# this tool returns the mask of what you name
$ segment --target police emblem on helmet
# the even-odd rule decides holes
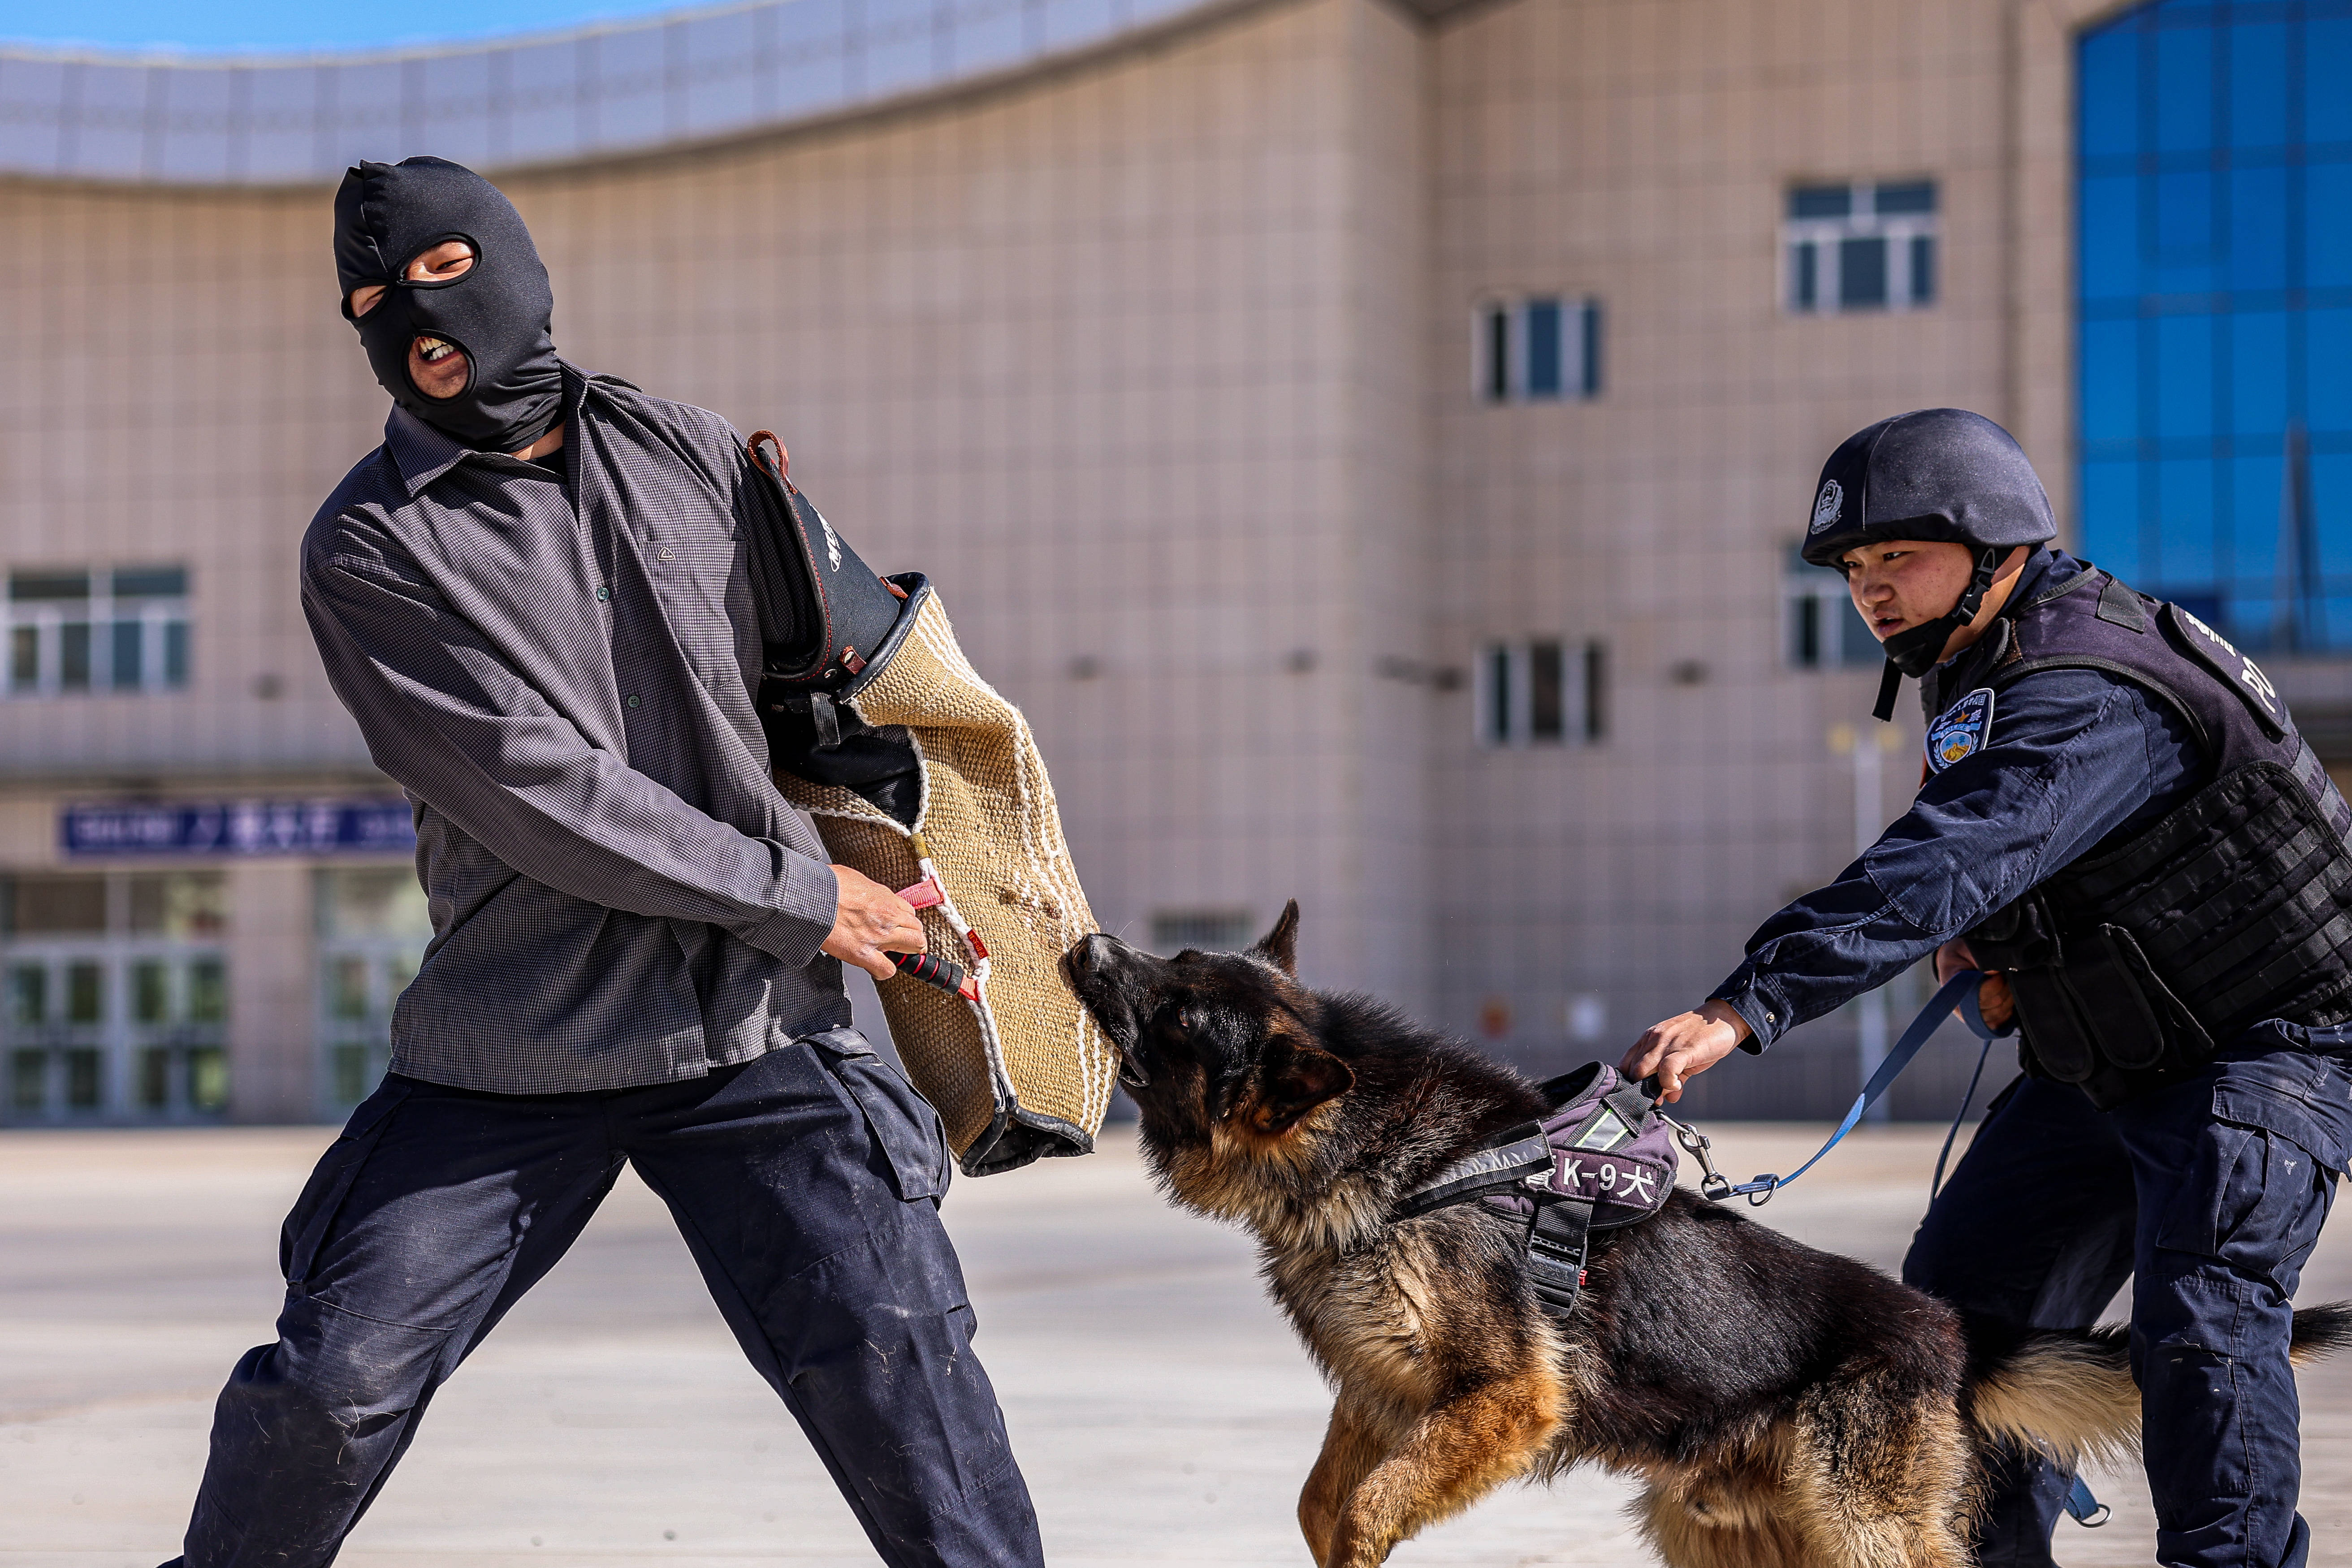
[[[1817,533],[1824,531],[1836,522],[1842,511],[1843,494],[1842,488],[1834,479],[1824,482],[1816,502],[1811,520],[1811,531]]]

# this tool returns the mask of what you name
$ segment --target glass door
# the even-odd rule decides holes
[[[215,1120],[227,1107],[226,886],[218,872],[26,875],[0,880],[0,1050],[5,1053],[6,1082],[0,1117],[18,1124],[105,1121]]]
[[[387,1068],[391,1016],[399,994],[415,976],[432,931],[425,895],[408,866],[321,869],[314,901],[319,925],[322,1110],[332,1116],[346,1112],[373,1090]]]

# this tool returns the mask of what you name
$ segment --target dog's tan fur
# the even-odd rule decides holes
[[[1580,1345],[1540,1310],[1511,1311],[1460,1289],[1447,1265],[1449,1232],[1474,1220],[1457,1210],[1386,1226],[1383,1201],[1363,1183],[1344,1184],[1311,1205],[1293,1199],[1296,1174],[1315,1165],[1318,1114],[1275,1137],[1213,1131],[1209,1147],[1170,1166],[1169,1186],[1183,1203],[1248,1226],[1265,1245],[1265,1276],[1338,1392],[1326,1439],[1298,1503],[1301,1530],[1322,1568],[1370,1568],[1422,1529],[1461,1511],[1507,1480],[1554,1476],[1586,1459],[1636,1470],[1647,1484],[1638,1517],[1660,1555],[1675,1568],[1965,1568],[1974,1447],[1951,1406],[1875,1405],[1867,1385],[1818,1401],[1802,1417],[1758,1431],[1739,1451],[1678,1467],[1636,1462],[1584,1447],[1571,1419]],[[1998,1391],[1999,1435],[2068,1410],[2067,1439],[2110,1452],[2137,1430],[2137,1390],[2126,1414],[2086,1363],[2056,1379],[2036,1365]]]

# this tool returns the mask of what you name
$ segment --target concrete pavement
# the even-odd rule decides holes
[[[1306,1563],[1290,1512],[1328,1409],[1324,1391],[1260,1291],[1243,1237],[1166,1208],[1142,1177],[1127,1130],[1113,1129],[1098,1155],[957,1185],[944,1212],[963,1252],[982,1329],[979,1347],[998,1385],[1056,1565]],[[795,1427],[736,1352],[657,1200],[626,1177],[575,1249],[440,1395],[415,1448],[341,1561],[353,1568],[634,1568],[872,1563],[871,1553]],[[172,1555],[200,1470],[212,1396],[235,1357],[267,1336],[277,1301],[276,1226],[331,1129],[0,1133],[0,1568],[151,1568]],[[1399,1551],[1399,1564],[1623,1564],[1649,1561],[1620,1516],[1629,1488],[1581,1471],[1549,1492],[1513,1489]],[[1802,1238],[1893,1267],[1922,1205],[1937,1131],[1902,1126],[1861,1133],[1764,1216]],[[2305,1373],[2306,1494],[2323,1564],[2352,1560],[2352,1364]],[[2071,1568],[2150,1561],[2145,1485],[2128,1475],[2098,1481],[2117,1519],[2097,1532],[2062,1524],[2059,1558]],[[1790,1168],[1826,1130],[1779,1124],[1712,1125],[1727,1172]],[[2306,1276],[2305,1300],[2352,1296],[2352,1230],[2326,1238]]]

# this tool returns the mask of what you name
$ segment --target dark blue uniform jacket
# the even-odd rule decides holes
[[[1818,1017],[1887,981],[2082,855],[2119,826],[2144,826],[2206,783],[2201,757],[2186,727],[2168,705],[2125,679],[2093,669],[2053,669],[2027,676],[2000,692],[1990,724],[1971,753],[1929,775],[1908,811],[1833,882],[1780,910],[1750,937],[1746,961],[1711,994],[1736,1008],[1755,1033],[1745,1048],[1760,1051],[1795,1025]],[[2285,1046],[2342,1057],[2352,1049],[2352,1029],[2307,1030],[2277,1022],[2254,1030],[2275,1037],[2224,1044],[2225,1057],[2253,1056]],[[2051,550],[2032,556],[2009,602],[2019,605],[2087,567],[2069,555]],[[2352,1144],[2352,1107],[2311,1106],[2323,1124],[2304,1130],[2324,1156]],[[1979,645],[1950,661],[1941,689],[1955,705],[1983,682]],[[2299,1082],[2287,1091],[2308,1101],[2309,1087]]]

